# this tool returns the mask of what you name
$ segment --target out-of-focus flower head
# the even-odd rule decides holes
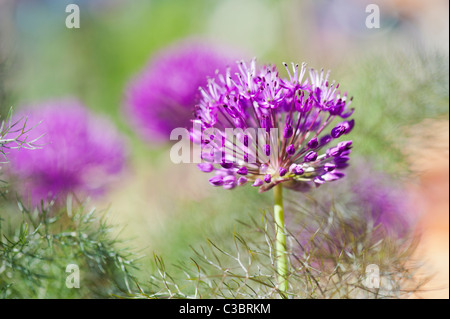
[[[388,258],[395,258],[390,250],[394,247],[401,248],[402,253],[409,254],[405,248],[412,248],[417,238],[416,226],[421,208],[416,205],[412,199],[412,194],[398,178],[392,178],[393,175],[374,169],[368,158],[355,158],[354,162],[347,172],[349,176],[336,188],[323,188],[316,191],[313,196],[291,196],[286,209],[290,235],[297,244],[293,246],[293,253],[301,258],[293,259],[294,265],[300,260],[307,259],[311,265],[311,269],[317,269],[333,271],[336,267],[337,260],[349,257],[352,262],[356,262],[357,258],[364,256],[366,265],[372,263],[367,259],[375,252],[386,257],[386,264],[396,264]]]
[[[399,237],[405,236],[413,229],[413,225],[420,214],[420,207],[414,207],[410,192],[402,185],[393,179],[387,174],[370,168],[366,161],[365,165],[355,165],[354,178],[348,181],[349,187],[349,191],[352,195],[350,201],[351,204],[358,209],[364,218],[372,223],[374,228],[379,228],[383,233]]]
[[[416,205],[413,200],[411,191],[401,182],[389,174],[375,169],[367,158],[358,158],[349,170],[347,179],[338,188],[334,188],[330,195],[330,189],[323,189],[316,192],[314,198],[301,198],[293,199],[286,210],[288,214],[289,224],[293,226],[293,230],[297,239],[305,249],[309,251],[313,245],[331,250],[343,250],[347,245],[353,245],[352,240],[363,239],[369,239],[376,242],[388,238],[410,240],[414,234],[415,226],[420,216],[422,207]],[[322,242],[332,243],[332,245],[321,245]],[[311,242],[312,237],[315,242]]]
[[[152,57],[148,64],[128,85],[124,102],[127,113],[132,122],[133,126],[143,138],[151,142],[167,142],[172,130],[179,127],[187,127],[191,125],[190,121],[193,113],[195,104],[199,101],[200,96],[198,88],[206,85],[208,77],[213,77],[217,70],[224,70],[227,65],[234,65],[237,56],[232,49],[200,39],[188,39],[162,49]]]
[[[254,59],[248,66],[244,61],[238,63],[239,72],[233,74],[229,69],[225,75],[219,74],[217,79],[209,79],[207,87],[201,90],[202,99],[196,109],[192,139],[203,146],[201,156],[204,162],[198,165],[203,172],[215,172],[216,176],[209,180],[212,185],[230,189],[250,182],[263,193],[281,182],[286,187],[302,191],[314,184],[318,186],[328,181],[338,180],[344,176],[341,170],[347,167],[352,144],[349,140],[336,143],[337,139],[351,131],[354,126],[354,120],[347,120],[354,111],[348,107],[352,99],[347,99],[347,93],[341,94],[335,81],[329,83],[329,73],[319,72],[313,69],[307,70],[306,64],[298,65],[292,64],[292,70],[285,64],[289,77],[285,79],[280,77],[275,66],[265,66],[258,70]],[[339,123],[327,128],[336,119],[340,119]]]
[[[79,101],[70,99],[55,100],[25,107],[14,117],[21,118],[26,118],[28,127],[33,127],[28,134],[29,140],[42,136],[38,139],[39,149],[30,150],[24,148],[12,149],[9,155],[8,171],[16,182],[18,191],[25,199],[30,198],[31,204],[36,205],[40,203],[41,199],[46,203],[64,196],[72,192],[79,196],[97,195],[104,192],[108,183],[124,168],[125,160],[125,145],[123,139],[113,125],[105,119],[92,113]]]

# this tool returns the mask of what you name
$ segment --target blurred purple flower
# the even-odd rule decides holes
[[[125,97],[125,109],[135,128],[143,138],[151,142],[165,142],[169,140],[170,133],[174,128],[191,126],[191,120],[195,105],[200,97],[199,86],[206,86],[207,78],[215,75],[216,70],[224,70],[227,65],[234,65],[237,56],[231,49],[197,39],[193,40],[189,39],[163,49],[153,56],[146,67],[128,85]]]
[[[292,70],[285,64],[289,78],[281,78],[275,66],[267,66],[257,69],[255,59],[248,65],[243,61],[238,64],[239,71],[235,74],[228,70],[225,76],[221,74],[215,79],[209,79],[207,86],[201,90],[203,97],[196,109],[194,124],[200,129],[192,131],[192,139],[202,146],[202,159],[207,162],[216,164],[214,168],[216,176],[209,180],[213,186],[222,186],[227,189],[250,182],[263,193],[281,182],[286,187],[300,191],[306,191],[312,184],[318,186],[326,182],[338,180],[345,176],[341,170],[347,167],[353,141],[342,141],[332,146],[327,145],[353,130],[354,120],[346,120],[354,111],[348,108],[352,99],[347,99],[347,93],[341,94],[336,83],[328,81],[329,73],[306,68],[306,64],[298,65],[292,64]],[[326,129],[336,119],[342,120],[332,128]],[[238,134],[230,137],[228,128]],[[320,152],[326,146],[328,150]],[[209,167],[207,171],[214,170]]]
[[[287,210],[289,214],[287,218],[298,241],[306,251],[310,251],[312,247],[321,247],[326,250],[344,249],[346,245],[352,245],[350,238],[362,240],[369,238],[374,242],[378,241],[388,236],[394,238],[402,238],[407,239],[409,235],[413,234],[414,227],[420,215],[420,207],[414,206],[412,195],[404,185],[395,179],[389,174],[375,170],[367,159],[357,159],[351,168],[346,180],[339,188],[335,188],[332,194],[333,200],[330,200],[330,192],[327,188],[315,193],[315,199],[309,204],[302,206],[309,201],[303,197],[293,201]],[[304,212],[311,211],[311,216],[302,217]],[[331,213],[337,208],[337,214]],[[301,221],[296,220],[301,216]],[[313,237],[314,243],[310,242]],[[322,203],[318,207],[317,203]]]
[[[385,233],[401,237],[405,235],[411,230],[414,220],[418,215],[418,208],[412,206],[413,201],[409,192],[400,184],[394,180],[388,174],[369,169],[367,162],[364,165],[357,165],[354,170],[354,178],[349,181],[349,191],[353,194],[351,198],[350,203],[356,207],[367,221],[371,221],[374,227],[379,227]]]
[[[27,127],[35,127],[28,133],[28,139],[32,139],[43,135],[37,142],[42,148],[31,150],[21,148],[12,150],[9,155],[9,163],[8,171],[17,183],[19,193],[26,199],[30,197],[32,205],[38,205],[42,199],[46,202],[53,200],[73,192],[78,196],[98,195],[104,192],[108,182],[124,168],[125,160],[125,146],[122,138],[110,122],[91,113],[86,107],[76,100],[55,100],[25,108],[14,117],[20,118],[27,117]]]
[[[314,198],[294,197],[289,203],[287,219],[290,226],[290,233],[294,236],[296,245],[293,246],[293,253],[298,257],[292,259],[293,264],[302,269],[304,265],[297,262],[306,256],[312,273],[319,274],[327,269],[332,272],[336,266],[336,256],[340,255],[349,257],[354,256],[355,248],[359,251],[366,251],[376,247],[383,247],[383,245],[377,246],[382,241],[394,240],[398,243],[407,243],[414,239],[415,224],[420,216],[419,207],[415,206],[410,192],[400,183],[390,175],[373,169],[367,159],[361,160],[355,159],[347,178],[338,188],[334,188],[332,193],[326,188],[317,191]]]

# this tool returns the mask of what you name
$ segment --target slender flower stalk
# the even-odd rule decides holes
[[[287,252],[284,217],[283,204],[282,186],[281,184],[274,187],[274,218],[275,222],[276,244],[276,256],[279,287],[280,291],[286,292],[288,288],[287,273],[288,269]]]

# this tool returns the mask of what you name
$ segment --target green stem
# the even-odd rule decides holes
[[[280,291],[286,292],[288,288],[287,273],[287,266],[288,268],[287,259],[286,245],[285,228],[284,222],[283,203],[283,199],[282,188],[281,184],[274,187],[274,216],[275,222],[276,244],[276,256],[278,277],[279,287]]]

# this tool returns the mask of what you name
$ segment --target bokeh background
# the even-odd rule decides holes
[[[155,252],[164,257],[168,266],[189,256],[190,248],[210,237],[225,238],[233,231],[237,219],[246,220],[251,214],[270,206],[270,194],[261,195],[249,187],[227,191],[210,187],[205,175],[192,164],[172,164],[169,157],[170,144],[155,144],[142,140],[124,115],[123,104],[127,83],[144,67],[155,52],[190,36],[223,43],[263,63],[277,64],[283,74],[282,61],[307,62],[309,66],[333,70],[331,75],[354,99],[356,126],[352,134],[355,155],[374,166],[374,174],[381,172],[402,183],[413,196],[414,203],[420,213],[417,231],[423,237],[417,255],[429,261],[426,271],[437,274],[421,297],[448,297],[449,259],[448,234],[449,185],[448,62],[449,33],[448,0],[425,1],[415,0],[376,1],[356,0],[281,0],[214,1],[202,0],[183,1],[103,0],[68,1],[44,0],[0,0],[0,112],[4,117],[11,106],[18,110],[24,105],[57,98],[76,97],[97,114],[111,120],[126,137],[128,146],[127,167],[107,195],[92,200],[98,207],[108,207],[115,223],[126,226],[119,235],[130,239],[147,256]],[[79,29],[67,29],[65,6],[70,3],[79,4],[82,22]],[[380,9],[380,29],[366,28],[366,5],[376,3]],[[320,191],[331,192],[333,185],[325,185]]]

